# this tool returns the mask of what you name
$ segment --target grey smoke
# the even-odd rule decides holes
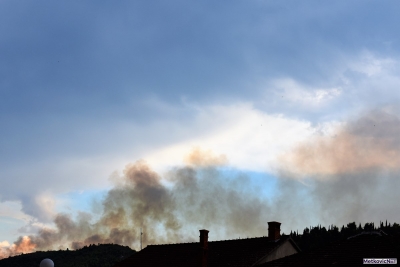
[[[94,221],[90,214],[82,213],[74,220],[69,214],[58,214],[55,219],[56,229],[42,229],[38,234],[29,237],[36,250],[63,247],[78,248],[91,243],[117,243],[138,249],[141,227],[145,233],[143,237],[144,245],[162,243],[189,242],[198,240],[198,229],[205,228],[210,230],[210,239],[214,240],[267,235],[267,221],[274,220],[282,222],[283,230],[287,233],[291,230],[301,230],[310,225],[320,224],[325,225],[334,224],[339,225],[354,221],[362,223],[381,220],[400,221],[399,199],[400,175],[399,167],[395,163],[400,159],[388,157],[385,151],[396,157],[400,152],[400,121],[397,116],[377,110],[349,122],[337,132],[338,139],[327,136],[320,136],[308,141],[292,151],[292,155],[284,155],[282,164],[278,173],[279,177],[274,196],[270,198],[262,193],[263,183],[257,185],[251,184],[251,179],[241,172],[229,177],[222,169],[226,157],[220,156],[211,157],[209,152],[194,151],[195,155],[187,166],[173,168],[162,177],[143,161],[127,165],[121,177],[113,176],[114,186],[103,199],[100,206],[100,218]],[[338,150],[333,148],[344,145],[355,151]],[[365,157],[353,158],[363,152],[374,160]],[[331,167],[326,173],[320,165]],[[352,164],[351,169],[341,165],[347,163]],[[16,242],[16,247],[22,243],[22,239]]]

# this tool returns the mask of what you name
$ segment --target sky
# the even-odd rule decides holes
[[[398,1],[284,1],[260,0],[219,2],[207,1],[74,1],[62,2],[1,0],[0,8],[0,258],[38,250],[76,248],[92,243],[115,243],[139,249],[140,228],[143,228],[144,245],[198,241],[198,229],[208,228],[210,241],[267,235],[267,221],[280,221],[284,233],[319,224],[324,226],[384,221],[399,222],[400,150],[400,58]]]

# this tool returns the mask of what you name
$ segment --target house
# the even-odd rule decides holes
[[[150,245],[137,253],[115,265],[114,267],[155,267],[153,266],[162,267],[222,267],[226,266],[233,267],[247,267],[254,266],[300,252],[300,250],[293,240],[288,236],[281,236],[280,231],[280,227],[281,223],[273,221],[268,223],[268,237],[247,238],[243,239],[216,241],[208,241],[208,230],[200,230],[200,242],[160,245]]]
[[[365,232],[348,238],[344,240],[338,241],[316,249],[305,252],[301,252],[297,254],[272,261],[260,265],[257,267],[302,266],[352,266],[363,265],[363,259],[369,259],[373,258],[378,259],[400,259],[400,235],[388,235],[381,231],[373,231],[371,232]]]

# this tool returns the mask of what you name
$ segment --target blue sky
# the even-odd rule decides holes
[[[0,244],[11,244],[21,236],[35,236],[40,229],[56,227],[54,220],[58,213],[69,212],[74,219],[81,210],[101,218],[108,190],[116,189],[112,177],[129,177],[127,165],[142,159],[165,181],[165,176],[175,175],[173,170],[189,166],[200,173],[206,168],[213,168],[218,179],[215,186],[230,185],[225,187],[227,197],[233,192],[240,192],[241,207],[260,202],[270,209],[270,214],[260,215],[251,229],[246,228],[246,223],[233,223],[224,228],[221,218],[205,223],[215,235],[209,238],[220,239],[235,238],[234,234],[262,235],[261,220],[282,220],[283,231],[301,229],[312,224],[341,224],[354,221],[400,220],[395,196],[384,202],[379,192],[387,190],[398,184],[399,126],[400,47],[397,26],[400,22],[397,15],[400,4],[396,1],[238,1],[222,2],[154,1],[150,2],[128,1],[74,1],[62,2],[5,0],[0,3],[0,181]],[[185,227],[161,230],[148,241],[161,242],[196,237],[197,227],[202,227],[179,204],[173,209]],[[343,188],[350,188],[359,194],[342,196],[334,210],[326,207]],[[187,161],[197,150],[207,163]],[[51,246],[69,246],[73,240],[63,240]],[[305,216],[298,217],[287,215],[303,208]],[[378,189],[376,195],[367,197],[363,190]],[[223,164],[214,164],[219,155],[224,155]],[[238,173],[247,179],[232,183]],[[138,226],[134,218],[123,225]],[[149,220],[155,225],[163,225],[163,220]],[[122,243],[136,245],[137,238]],[[170,194],[180,198],[180,193],[171,189]],[[363,206],[373,200],[369,210]]]

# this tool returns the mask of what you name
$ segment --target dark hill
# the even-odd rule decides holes
[[[7,258],[0,260],[0,267],[39,267],[41,261],[46,258],[52,259],[56,267],[111,267],[116,263],[132,255],[135,251],[126,246],[122,246],[113,244],[100,244],[98,245],[94,245],[86,246],[81,249],[73,251],[68,250],[50,251],[45,252],[43,251],[38,251],[33,253],[25,254]]]

